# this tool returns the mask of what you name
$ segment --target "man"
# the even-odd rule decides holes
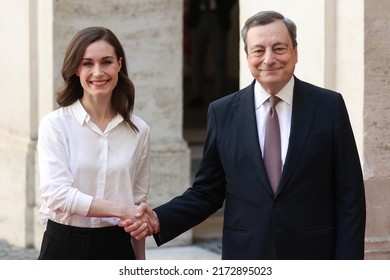
[[[208,129],[203,158],[193,184],[186,192],[152,211],[144,204],[139,210],[155,216],[160,227],[155,237],[158,246],[169,241],[203,221],[225,204],[222,249],[222,259],[363,259],[366,211],[363,178],[357,150],[347,111],[342,96],[338,93],[303,82],[293,75],[298,58],[295,24],[277,12],[267,11],[258,13],[247,20],[242,32],[248,64],[254,79],[251,85],[233,94],[220,99],[210,104],[208,114]],[[266,137],[265,120],[270,105],[267,100],[271,95],[281,98],[275,108],[279,117],[282,171],[280,179],[276,179],[277,189],[273,190],[264,159]],[[125,229],[139,238],[143,228],[135,223]]]

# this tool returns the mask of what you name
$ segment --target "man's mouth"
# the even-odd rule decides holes
[[[270,72],[280,70],[284,68],[282,67],[278,67],[280,68],[268,69],[259,69],[260,71],[265,72]]]

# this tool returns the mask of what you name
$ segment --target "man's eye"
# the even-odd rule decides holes
[[[278,54],[282,54],[286,52],[287,50],[287,48],[283,47],[278,47],[280,48],[276,48],[275,47],[274,52]]]
[[[259,56],[264,53],[264,50],[258,49],[254,50],[252,52],[253,55],[258,56]]]

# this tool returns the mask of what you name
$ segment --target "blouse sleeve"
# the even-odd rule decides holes
[[[138,163],[136,163],[137,168],[135,182],[133,191],[134,199],[134,204],[139,204],[142,202],[146,202],[148,196],[150,184],[150,176],[151,156],[150,133],[150,128],[151,127],[148,126],[141,128],[145,131],[140,131],[140,133],[143,133],[142,138],[142,145],[139,145],[142,149],[141,155]]]
[[[61,127],[60,122],[56,118],[54,114],[50,114],[42,119],[39,128],[38,147],[37,145],[40,177],[40,185],[41,197],[49,209],[55,213],[66,213],[86,216],[92,202],[92,196],[82,193],[76,188],[72,186],[73,181],[73,177],[68,166],[68,159],[69,149],[64,131]]]

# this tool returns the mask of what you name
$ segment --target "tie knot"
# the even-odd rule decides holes
[[[280,100],[280,98],[276,96],[272,95],[269,97],[269,100],[271,108],[275,108],[275,107]]]

